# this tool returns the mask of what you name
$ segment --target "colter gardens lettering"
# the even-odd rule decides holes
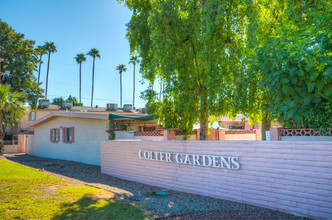
[[[223,156],[203,155],[191,154],[179,153],[161,152],[146,150],[140,150],[138,155],[140,159],[159,161],[173,163],[192,165],[199,166],[212,167],[224,169],[231,169],[236,170],[240,168],[239,159],[235,156]]]

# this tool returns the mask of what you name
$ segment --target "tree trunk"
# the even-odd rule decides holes
[[[120,72],[120,108],[122,108],[122,75]]]
[[[92,81],[92,88],[91,103],[91,107],[93,107],[93,102],[94,88],[94,75],[95,61],[95,55],[93,58],[93,66]]]
[[[134,66],[133,79],[133,109],[135,109],[135,64],[134,62]]]
[[[40,81],[41,64],[42,64],[42,54],[40,54],[40,60],[39,65],[38,78],[38,85]]]
[[[79,101],[81,104],[81,63],[83,62],[80,62],[79,76]]]
[[[163,81],[161,78],[160,91],[159,99],[161,102],[162,94]]]
[[[268,121],[268,115],[265,113],[263,113],[262,126],[262,130],[261,128],[262,134],[262,140],[266,140],[266,131],[269,131],[271,127],[271,121]]]
[[[208,140],[208,130],[209,132],[208,125],[208,105],[207,100],[208,96],[207,95],[207,91],[204,91],[205,93],[201,99],[200,112],[201,110],[200,127],[200,140]]]
[[[4,150],[3,139],[5,135],[4,136],[3,121],[3,113],[1,109],[0,112],[0,155],[3,155],[4,154]]]
[[[48,64],[47,70],[46,83],[46,90],[45,97],[47,100],[48,87],[48,83],[49,69],[50,61],[51,51],[49,51]]]

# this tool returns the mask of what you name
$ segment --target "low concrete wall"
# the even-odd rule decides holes
[[[332,142],[283,142],[273,141],[269,142],[253,141],[122,141],[101,141],[101,169],[102,173],[129,180],[191,193],[256,205],[293,213],[320,218],[332,219]],[[139,150],[149,150],[161,152],[224,156],[234,156],[239,158],[240,169],[236,170],[157,161],[153,160],[139,159]]]
[[[7,154],[24,153],[26,152],[26,135],[18,135],[18,144],[12,145],[4,145],[5,149],[4,148],[4,153]]]
[[[164,137],[162,136],[134,136],[134,139],[137,140],[164,140]]]
[[[281,139],[281,141],[331,141],[332,143],[332,136],[282,136]]]
[[[226,134],[225,136],[225,140],[238,140],[236,141],[243,140],[252,140],[256,141],[256,134]]]
[[[184,135],[176,135],[175,138],[177,140],[185,140],[186,137],[188,141],[189,140],[196,140],[196,135],[195,134],[193,135],[188,135],[187,137]]]
[[[134,134],[133,132],[123,131],[115,131],[115,138],[118,139],[134,139]]]
[[[9,154],[20,153],[19,150],[19,145],[4,145],[5,149],[4,147],[4,154]]]

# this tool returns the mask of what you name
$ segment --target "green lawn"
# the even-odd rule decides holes
[[[28,168],[18,164],[9,161],[5,159],[0,159],[0,219],[145,219],[142,210],[130,204],[114,202],[114,194],[107,191],[74,183],[57,178],[34,169]]]

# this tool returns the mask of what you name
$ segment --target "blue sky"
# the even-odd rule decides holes
[[[50,99],[61,96],[66,97],[73,95],[78,97],[79,83],[79,67],[73,58],[79,53],[86,53],[92,48],[96,48],[100,50],[101,59],[96,59],[95,76],[94,105],[106,106],[106,103],[115,103],[119,104],[119,91],[120,87],[119,82],[120,78],[119,74],[115,69],[118,64],[125,64],[128,70],[123,75],[123,104],[132,104],[133,80],[133,66],[128,64],[130,53],[129,43],[125,37],[126,31],[126,25],[130,19],[132,13],[125,7],[114,0],[30,0],[26,1],[22,0],[0,0],[0,19],[6,22],[10,25],[18,32],[25,34],[26,39],[35,40],[36,46],[42,45],[47,41],[54,42],[57,48],[57,53],[51,55],[48,98]],[[88,57],[86,62],[82,64],[82,100],[85,106],[89,106],[91,97],[92,58]],[[137,108],[144,107],[145,102],[139,98],[141,91],[145,90],[147,83],[144,85],[140,84],[141,79],[137,65],[136,70],[136,98],[135,105]],[[41,81],[46,82],[47,57],[45,55],[41,75]],[[41,88],[45,88],[45,83],[43,83]]]

